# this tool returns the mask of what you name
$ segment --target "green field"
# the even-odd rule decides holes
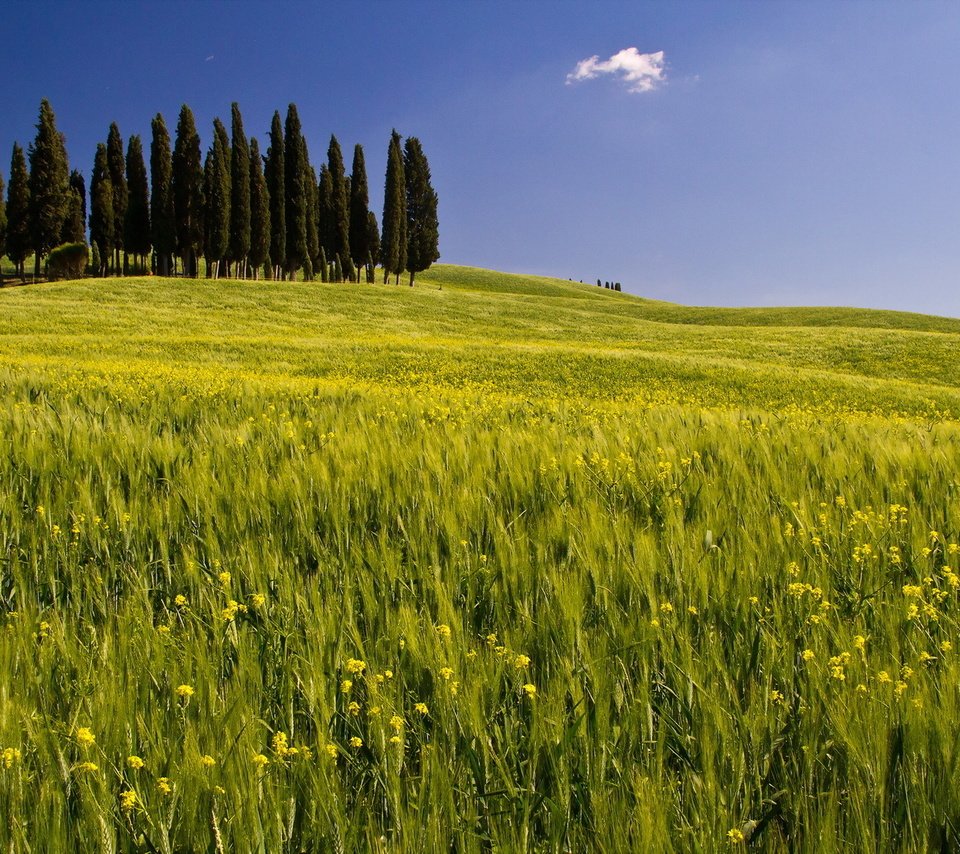
[[[565,282],[439,264],[409,286],[112,278],[0,290],[0,589],[0,841],[3,851],[792,851],[953,851],[960,843],[960,320],[862,309],[694,309]]]

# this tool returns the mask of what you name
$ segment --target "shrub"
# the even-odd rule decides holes
[[[80,278],[84,273],[88,260],[88,246],[84,243],[65,243],[50,251],[47,262],[48,268],[48,275],[51,280]]]

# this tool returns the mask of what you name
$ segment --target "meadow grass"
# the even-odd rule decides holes
[[[439,266],[415,287],[131,279],[37,285],[0,291],[0,434],[8,447],[0,468],[0,842],[10,851],[719,851],[955,850],[958,838],[960,505],[957,348],[960,320],[852,311],[687,309],[568,283]]]

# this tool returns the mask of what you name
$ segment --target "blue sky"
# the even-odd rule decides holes
[[[960,314],[960,4],[933,2],[709,2],[619,3],[583,2],[297,3],[195,2],[131,3],[14,3],[5,8],[0,99],[0,169],[6,178],[12,141],[30,142],[41,97],[51,99],[74,166],[90,173],[96,143],[115,119],[125,137],[138,132],[148,145],[152,114],[162,111],[172,132],[181,102],[192,106],[206,146],[214,115],[228,120],[231,100],[240,102],[247,132],[264,139],[274,110],[296,101],[314,162],[323,159],[330,133],[336,133],[349,159],[354,142],[364,143],[373,207],[379,216],[387,140],[392,127],[422,138],[440,200],[442,261],[587,280],[616,280],[633,293],[694,304],[847,304]],[[661,76],[643,91],[603,62],[630,47],[641,55],[663,52]],[[567,81],[580,62],[593,58],[593,78]]]

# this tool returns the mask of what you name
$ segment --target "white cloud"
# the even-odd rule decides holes
[[[627,47],[602,62],[596,55],[578,62],[574,71],[567,75],[566,81],[568,85],[579,81],[593,79],[602,74],[610,74],[615,75],[628,84],[628,91],[635,93],[648,92],[666,82],[666,76],[663,50],[652,53],[640,53],[636,47]]]

